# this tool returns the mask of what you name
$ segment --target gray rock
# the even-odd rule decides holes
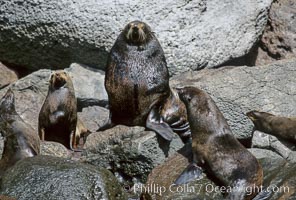
[[[105,74],[103,71],[91,68],[80,64],[74,63],[69,66],[71,67],[65,69],[70,75],[73,79],[73,83],[78,103],[78,106],[81,110],[81,108],[93,105],[97,105],[106,106],[108,103],[108,98],[107,93],[104,86],[104,82]]]
[[[36,130],[38,129],[38,115],[44,100],[47,94],[48,88],[48,82],[51,71],[43,69],[33,73],[21,79],[9,86],[13,91],[15,95],[15,106],[17,112],[25,122],[29,124]],[[6,91],[6,88],[0,91],[0,96],[2,97]]]
[[[18,80],[18,76],[17,76],[16,72],[15,72],[7,67],[3,64],[0,61],[0,89]]]
[[[245,55],[251,48],[261,35],[266,23],[271,0],[242,0],[238,1],[226,0],[199,0],[187,1],[179,0],[159,1],[155,0],[151,1],[129,0],[123,2],[104,0],[100,1],[92,0],[82,1],[76,0],[50,1],[30,0],[26,1],[12,0],[2,2],[0,9],[0,41],[1,45],[0,54],[0,60],[37,69],[42,67],[57,68],[64,68],[75,62],[82,63],[104,69],[107,55],[121,29],[130,21],[137,19],[147,22],[156,34],[164,48],[171,74],[175,74],[185,71],[217,66],[235,58]]]
[[[260,159],[269,158],[273,160],[279,161],[281,162],[285,162],[285,161],[281,156],[274,152],[270,150],[257,148],[251,148],[249,149],[248,149],[256,158],[260,160]]]
[[[84,151],[82,156],[82,160],[93,165],[109,169],[115,173],[118,177],[121,180],[125,183],[145,182],[148,174],[155,166],[163,162],[167,156],[171,155],[183,146],[183,143],[177,135],[169,144],[159,137],[152,131],[143,131],[146,129],[142,127],[128,127],[120,125],[102,132],[93,133],[89,135],[84,146]]]
[[[266,27],[259,43],[258,54],[256,64],[264,64],[273,62],[275,60],[283,59],[292,58],[296,56],[296,22],[295,13],[296,5],[294,0],[281,0],[279,1],[274,1],[270,9],[269,14],[269,19]]]
[[[272,150],[280,155],[284,158],[293,162],[293,152],[295,152],[296,148],[294,144],[292,143],[290,143],[282,139],[276,138],[275,136],[269,135],[265,133],[259,131],[255,131],[253,135],[252,142],[252,147],[255,148],[259,148],[268,149]]]
[[[109,116],[109,111],[108,109],[97,106],[91,106],[89,107],[83,108],[82,112],[78,112],[78,116],[83,122],[85,124],[86,128],[92,132],[97,132],[95,131],[104,124],[107,120]]]
[[[117,200],[127,199],[115,177],[108,170],[94,167],[90,165],[79,163],[65,159],[48,156],[37,156],[32,158],[22,160],[10,169],[7,172],[3,178],[1,184],[1,189],[0,193],[9,196],[14,197],[20,200],[25,200],[29,199],[33,200],[46,199],[54,199],[58,200],[67,199],[77,200],[86,199],[119,199]]]
[[[269,148],[270,146],[270,140],[268,135],[262,132],[255,130],[257,131],[254,131],[252,139],[252,148]]]
[[[66,158],[70,158],[70,154],[67,148],[61,144],[56,142],[48,141],[44,141],[43,143],[42,141],[40,145],[41,149],[40,155],[45,155],[57,157]]]
[[[291,151],[288,157],[287,160],[292,163],[296,163],[296,151],[292,151],[292,153]]]
[[[244,66],[240,67],[226,67],[215,70],[211,69],[206,69],[196,72],[188,72],[178,76],[173,77],[170,82],[172,86],[182,86],[191,85],[202,89],[208,92],[217,104],[227,120],[236,136],[241,139],[246,138],[251,138],[252,134],[253,124],[246,116],[245,113],[251,110],[259,110],[272,113],[277,115],[288,116],[296,116],[296,107],[294,106],[296,101],[296,85],[291,83],[296,82],[296,59],[280,61],[269,65],[264,66],[248,67]]]

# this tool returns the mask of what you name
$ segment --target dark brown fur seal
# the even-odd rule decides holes
[[[262,132],[278,137],[293,143],[296,144],[296,118],[290,118],[278,116],[276,116],[272,114],[264,112],[261,112],[253,110],[253,111],[248,112],[246,115],[251,119],[255,126],[255,129]]]
[[[29,124],[25,123],[15,110],[14,95],[11,89],[9,89],[1,100],[0,103],[0,132],[4,138],[4,148],[2,158],[0,161],[0,177],[5,170],[12,166],[18,161],[27,157],[32,157],[40,153],[40,141],[37,132]]]
[[[54,141],[58,142],[70,149],[73,150],[73,146],[76,141],[75,138],[75,134],[77,122],[77,101],[75,96],[73,84],[71,79],[69,75],[63,70],[56,70],[51,76],[49,82],[49,88],[47,96],[44,102],[39,114],[38,125],[38,130],[41,140]]]
[[[204,166],[208,173],[220,184],[224,186],[231,187],[232,191],[228,194],[230,199],[236,200],[251,199],[259,192],[254,190],[252,194],[246,194],[246,187],[251,188],[255,186],[261,187],[263,180],[263,172],[261,167],[256,158],[243,146],[239,142],[233,135],[231,130],[226,120],[210,96],[202,90],[192,87],[186,87],[177,89],[181,99],[185,103],[188,115],[188,118],[192,134],[192,142],[193,164],[186,169],[176,181],[176,184],[181,184],[187,182],[192,178],[197,178],[197,176],[201,174],[197,165]],[[198,173],[194,176],[194,172]],[[193,171],[193,176],[190,175]]]
[[[98,130],[101,131],[118,124],[130,126],[144,126],[155,131],[167,140],[171,140],[173,136],[173,132],[167,124],[160,122],[159,110],[160,104],[170,95],[169,80],[169,74],[163,50],[151,29],[146,23],[139,21],[132,21],[123,30],[118,37],[110,52],[107,62],[105,81],[105,86],[109,99],[109,103],[110,113],[108,122]]]

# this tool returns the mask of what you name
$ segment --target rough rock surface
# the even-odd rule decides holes
[[[17,75],[14,71],[10,69],[0,62],[0,89],[18,80],[18,76]]]
[[[274,1],[269,12],[269,18],[265,29],[261,39],[259,43],[259,47],[256,65],[260,65],[265,63],[269,63],[275,60],[296,57],[296,16],[296,4],[295,0],[277,0],[279,1]]]
[[[71,199],[75,200],[88,199],[110,199],[119,200],[126,199],[121,187],[109,170],[94,167],[90,165],[79,163],[65,159],[48,156],[36,156],[36,157],[25,159],[17,163],[15,166],[8,170],[2,180],[0,193],[9,196],[17,198],[19,200],[25,200],[30,199],[34,200],[45,199]]]
[[[84,151],[82,154],[82,160],[93,165],[109,169],[116,174],[116,176],[127,184],[131,184],[137,182],[144,182],[150,171],[157,165],[163,162],[166,157],[174,153],[184,145],[177,135],[170,143],[168,143],[151,131],[145,131],[145,127],[130,127],[119,125],[115,127],[102,132],[93,133],[89,135],[84,146]]]
[[[45,68],[64,68],[74,62],[82,63],[104,69],[107,55],[121,29],[130,21],[137,19],[142,20],[150,24],[163,46],[171,73],[175,74],[185,71],[220,65],[228,61],[246,54],[251,48],[261,35],[266,23],[271,0],[242,0],[238,1],[226,0],[222,2],[218,0],[197,0],[187,1],[179,0],[159,1],[155,0],[151,1],[128,0],[124,2],[104,0],[100,1],[92,0],[83,1],[77,0],[57,0],[51,1],[45,0],[41,1],[30,0],[26,1],[13,0],[2,2],[0,6],[0,44],[0,60],[4,60],[15,64],[19,64],[36,69]]]
[[[279,139],[276,137],[259,131],[255,131],[253,135],[252,142],[252,147],[257,148],[268,149],[272,150],[276,152],[284,158],[290,160],[290,162],[296,162],[293,160],[296,160],[296,148],[295,144],[293,144],[281,139]]]
[[[108,98],[107,93],[104,86],[104,82],[105,74],[103,71],[88,67],[88,66],[83,65],[75,63],[74,63],[69,66],[71,67],[64,69],[73,77],[73,81],[76,97],[77,97],[78,105],[79,109],[89,106],[93,105],[97,105],[106,106],[108,103]]]
[[[186,167],[188,164],[187,158],[183,156],[188,154],[184,148],[166,160],[168,161],[158,166],[149,174],[147,184],[144,186],[153,188],[153,184],[159,190],[153,190],[147,193],[154,199],[184,199],[189,200],[193,199],[218,200],[223,199],[220,193],[212,190],[216,187],[215,183],[208,179],[205,174],[201,180],[197,180],[187,184],[178,186],[172,186],[173,183]],[[259,149],[249,149],[259,160],[264,170],[264,186],[268,186],[287,187],[285,192],[283,187],[280,192],[273,192],[271,200],[276,200],[280,197],[286,197],[282,199],[288,199],[293,200],[296,196],[295,183],[296,179],[294,171],[296,168],[295,164],[288,163],[282,158],[272,151]],[[139,185],[131,190],[133,192],[137,192],[141,191],[141,185]],[[160,188],[162,188],[162,193],[160,192]]]
[[[82,112],[78,112],[78,117],[82,120],[86,127],[86,128],[92,132],[96,132],[96,130],[106,122],[109,116],[109,110],[105,108],[97,106],[90,106],[85,108],[84,109],[83,107]]]
[[[241,139],[246,138],[251,138],[253,126],[253,123],[246,117],[245,113],[251,110],[259,110],[289,117],[290,116],[296,116],[296,109],[295,105],[296,99],[296,85],[294,84],[296,81],[296,59],[280,61],[269,65],[264,66],[248,67],[244,66],[240,67],[227,67],[214,70],[215,69],[206,69],[196,72],[188,72],[178,76],[173,77],[170,82],[172,86],[185,86],[189,85],[198,87],[208,92],[217,104],[227,120],[236,136]]]
[[[50,156],[66,158],[70,158],[70,154],[67,148],[61,144],[56,142],[48,141],[44,141],[43,143],[42,141],[40,145],[41,149],[40,155],[46,155]]]

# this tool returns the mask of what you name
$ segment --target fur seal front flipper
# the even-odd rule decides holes
[[[189,164],[187,167],[176,180],[174,183],[174,184],[178,185],[185,184],[194,180],[197,180],[201,178],[202,174],[203,171],[201,167],[200,167],[194,163]]]
[[[170,141],[173,139],[174,133],[173,131],[168,124],[163,121],[163,120],[159,118],[159,114],[155,108],[152,108],[152,109],[149,114],[146,122],[146,126],[147,128],[152,130],[156,132],[164,138],[165,140]]]

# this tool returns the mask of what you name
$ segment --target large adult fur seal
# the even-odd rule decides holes
[[[139,21],[133,21],[126,25],[118,37],[110,52],[107,62],[105,81],[105,86],[109,99],[109,104],[110,112],[108,122],[98,130],[101,131],[118,124],[133,126],[137,125],[146,127],[155,131],[167,140],[171,140],[173,136],[173,132],[168,124],[160,122],[159,108],[161,103],[170,95],[169,80],[169,74],[163,50],[151,29],[146,23]]]
[[[261,167],[256,158],[242,145],[238,141],[233,135],[231,130],[226,120],[210,96],[202,90],[192,87],[187,87],[183,88],[177,89],[181,100],[185,103],[188,115],[188,118],[192,134],[192,144],[193,162],[181,175],[176,181],[176,184],[182,184],[198,177],[201,173],[200,168],[196,165],[204,166],[210,176],[214,178],[217,183],[230,188],[229,198],[233,200],[251,199],[256,195],[258,191],[254,189],[251,193],[246,194],[247,188],[261,187],[263,180],[263,172]],[[255,198],[258,199],[262,195],[264,195],[264,191]]]
[[[4,148],[2,158],[0,161],[0,177],[5,171],[7,169],[12,166],[18,161],[27,157],[32,157],[40,153],[40,142],[39,137],[37,133],[29,124],[25,123],[22,119],[17,113],[15,109],[14,95],[11,89],[9,89],[1,100],[0,103],[0,132],[4,138]]]
[[[261,112],[253,110],[253,111],[248,112],[246,115],[251,119],[255,126],[255,129],[262,132],[278,137],[293,143],[296,144],[296,118],[290,118],[278,116],[276,116],[272,114],[264,112]]]
[[[49,83],[49,87],[47,96],[40,111],[38,121],[38,130],[41,140],[54,141],[58,142],[62,144],[68,148],[74,150],[73,147],[76,142],[75,138],[75,134],[77,122],[77,101],[75,96],[73,84],[71,79],[69,75],[63,70],[58,70],[53,72],[50,78]]]

